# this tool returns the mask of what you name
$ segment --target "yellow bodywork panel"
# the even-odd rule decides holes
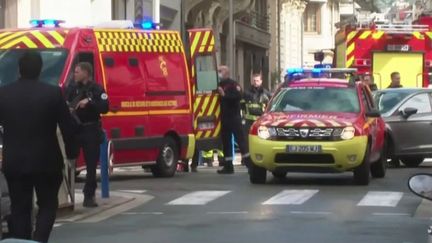
[[[423,78],[422,74],[423,70],[423,53],[373,53],[373,73],[375,81],[379,89],[387,88],[390,84],[390,74],[396,71],[400,73],[401,79],[401,85],[404,87],[422,87],[423,82]]]
[[[342,43],[336,46],[336,54],[337,52],[336,61],[336,68],[346,68],[346,44],[347,43],[343,42]]]
[[[195,151],[195,135],[193,134],[188,134],[188,144],[187,148],[186,159],[188,159],[192,158]]]
[[[295,167],[295,166],[327,168],[333,169],[336,171],[345,171],[353,169],[359,166],[363,161],[367,144],[367,136],[357,136],[350,140],[332,141],[279,141],[265,140],[253,135],[249,135],[249,146],[251,158],[254,164],[272,171],[279,167]],[[322,154],[330,154],[334,159],[334,163],[328,164],[319,164],[308,161],[290,161],[286,163],[276,163],[275,160],[276,155],[282,153],[286,153],[287,145],[321,145],[322,149]]]

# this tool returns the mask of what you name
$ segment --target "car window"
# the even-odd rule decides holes
[[[357,113],[360,111],[359,102],[356,89],[352,88],[309,87],[297,87],[295,88],[288,88],[281,90],[279,94],[277,94],[270,105],[270,111],[279,112],[305,111],[320,112],[344,112]]]
[[[400,108],[400,110],[404,110],[405,108],[410,107],[418,109],[417,113],[424,113],[431,112],[431,106],[430,102],[429,97],[426,93],[422,93],[414,96],[405,102]]]
[[[375,95],[375,104],[377,104],[379,111],[383,114],[389,111],[393,108],[406,97],[412,93],[409,91],[407,92],[392,92],[380,93]]]
[[[370,111],[372,109],[372,105],[370,103],[368,97],[367,99],[367,94],[364,88],[363,87],[361,92],[362,100],[362,101],[365,107],[366,111]]]
[[[40,49],[36,50],[33,50],[38,52],[41,56],[43,63],[43,65],[39,79],[42,82],[57,86],[59,85],[59,80],[65,66],[66,59],[68,55],[67,50],[63,49]],[[5,50],[0,50],[0,86],[2,86],[15,81],[19,79],[19,74],[18,61],[21,57],[26,51],[26,49],[9,49]]]

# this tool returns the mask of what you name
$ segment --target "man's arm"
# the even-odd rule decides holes
[[[241,89],[239,85],[237,84],[232,84],[224,90],[225,94],[223,97],[223,99],[230,100],[241,100],[242,96]]]
[[[109,110],[109,105],[108,96],[102,87],[96,84],[95,89],[93,92],[93,96],[89,102],[89,105],[101,114],[106,114]]]

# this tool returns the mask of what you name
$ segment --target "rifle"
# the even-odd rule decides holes
[[[77,95],[71,102],[67,102],[68,105],[71,111],[71,114],[73,118],[77,123],[79,125],[83,124],[82,123],[76,112],[76,107],[79,102],[84,99],[87,98],[88,89],[78,89],[79,91]]]

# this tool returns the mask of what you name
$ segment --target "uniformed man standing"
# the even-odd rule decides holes
[[[263,113],[271,97],[271,93],[262,86],[262,75],[258,73],[253,75],[251,81],[251,88],[245,92],[244,96],[245,104],[245,112],[244,116],[245,122],[244,128],[246,136],[246,141],[248,141],[248,136],[249,130],[251,126]]]
[[[237,82],[229,78],[229,70],[227,66],[220,66],[218,70],[220,81],[218,91],[221,97],[221,134],[222,138],[224,159],[223,168],[217,171],[220,174],[230,174],[234,173],[232,143],[232,136],[233,134],[239,147],[242,157],[243,164],[248,166],[249,164],[250,157],[244,135],[241,122],[240,103],[242,97],[241,92],[241,88]]]
[[[108,97],[103,88],[92,80],[93,74],[93,69],[91,64],[86,62],[81,62],[76,65],[74,72],[74,81],[69,84],[66,90],[66,97],[72,113],[79,124],[80,128],[77,138],[77,147],[83,150],[87,174],[85,184],[83,191],[84,195],[83,207],[96,207],[98,206],[95,200],[95,191],[97,186],[96,175],[96,169],[100,154],[100,145],[103,141],[103,134],[101,126],[100,115],[107,113],[109,108]]]

